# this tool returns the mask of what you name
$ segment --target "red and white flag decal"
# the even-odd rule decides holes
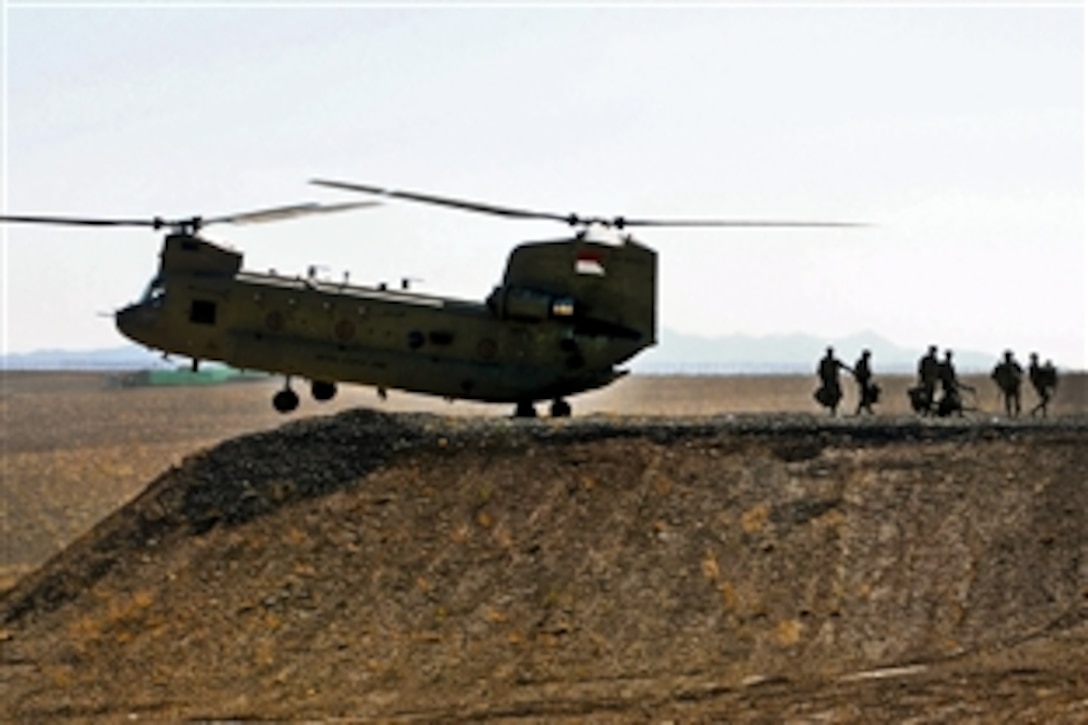
[[[600,251],[587,249],[578,251],[575,264],[575,271],[579,274],[598,275],[603,276],[605,272],[603,261],[604,256]]]

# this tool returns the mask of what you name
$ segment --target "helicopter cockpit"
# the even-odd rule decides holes
[[[161,275],[156,275],[148,284],[139,300],[139,305],[147,305],[155,307],[161,306],[166,291],[165,287],[165,283]]]

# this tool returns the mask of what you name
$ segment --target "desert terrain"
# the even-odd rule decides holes
[[[0,701],[15,720],[330,719],[381,721],[1088,722],[1088,385],[1083,375],[1064,379],[1048,419],[1005,419],[990,381],[967,378],[980,392],[964,419],[922,420],[908,412],[905,377],[880,379],[885,392],[876,416],[854,416],[850,387],[840,416],[831,418],[812,401],[813,377],[633,377],[575,400],[572,420],[510,421],[508,407],[452,403],[392,392],[384,403],[369,389],[346,389],[330,404],[305,401],[296,415],[282,418],[269,407],[274,381],[199,388],[116,388],[103,373],[5,373],[1,384],[3,594],[0,598]]]

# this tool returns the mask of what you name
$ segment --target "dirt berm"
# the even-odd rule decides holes
[[[897,418],[834,420],[804,415],[725,416],[716,418],[593,417],[563,421],[518,421],[355,410],[229,441],[188,459],[0,599],[0,697],[11,720],[274,719],[583,721],[1088,722],[1088,422],[923,421]]]

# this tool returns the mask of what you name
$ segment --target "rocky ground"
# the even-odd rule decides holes
[[[594,415],[561,421],[355,410],[229,440],[183,460],[0,598],[0,697],[15,720],[314,719],[370,720],[856,722],[1088,722],[1088,420],[1080,416],[1010,422],[994,418],[927,422],[904,416],[840,420],[802,413],[729,414],[688,417]]]

